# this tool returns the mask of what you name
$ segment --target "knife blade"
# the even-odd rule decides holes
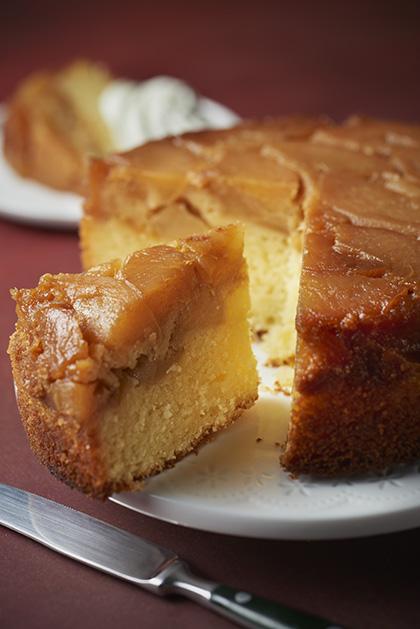
[[[259,597],[193,575],[187,564],[171,551],[85,514],[37,495],[0,483],[0,524],[25,535],[55,551],[109,574],[145,588],[159,595],[178,594],[185,596],[227,617],[244,627],[271,629],[339,629],[336,625],[317,617],[305,614]]]

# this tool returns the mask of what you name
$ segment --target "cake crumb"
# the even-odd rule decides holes
[[[272,357],[267,360],[264,365],[266,367],[275,368],[283,366],[287,366],[294,367],[295,362],[295,358],[294,355],[292,355],[285,358],[278,358]]]
[[[261,442],[263,439],[261,437],[257,437],[256,440],[257,443]]]
[[[171,418],[173,414],[171,410],[169,405],[166,405],[163,410],[163,415],[164,419],[169,419]]]
[[[274,389],[276,393],[281,393],[286,396],[289,397],[291,396],[291,391],[290,387],[285,386],[280,383],[280,381],[276,380],[274,384]]]
[[[253,333],[253,337],[255,341],[261,341],[268,331],[267,329],[263,329],[255,330],[254,328]]]
[[[260,388],[261,388],[261,392],[262,391],[272,394],[276,393],[276,390],[268,385],[262,384]]]

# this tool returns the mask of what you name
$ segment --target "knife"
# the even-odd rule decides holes
[[[340,629],[331,623],[320,618],[302,613],[256,596],[193,575],[186,563],[173,552],[99,520],[37,495],[0,483],[0,524],[25,535],[58,552],[111,575],[123,579],[159,595],[178,594],[191,599],[245,627],[271,629]]]

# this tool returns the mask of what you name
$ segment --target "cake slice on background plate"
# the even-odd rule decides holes
[[[45,185],[61,190],[67,190],[81,194],[84,189],[84,180],[88,155],[101,155],[116,149],[109,131],[99,114],[98,101],[100,95],[113,78],[101,65],[82,62],[76,62],[59,72],[38,72],[25,79],[10,99],[7,106],[7,115],[4,127],[4,152],[8,161],[21,176],[33,179]]]
[[[142,480],[173,465],[235,419],[256,401],[258,380],[255,359],[251,351],[248,321],[249,299],[247,270],[243,255],[243,237],[240,227],[232,225],[170,245],[158,246],[136,252],[123,261],[113,261],[80,274],[44,275],[36,288],[12,291],[17,304],[17,323],[9,348],[21,416],[32,448],[40,460],[59,478],[93,496],[104,497],[114,492],[139,488]]]

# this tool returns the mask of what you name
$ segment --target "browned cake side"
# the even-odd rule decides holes
[[[77,62],[57,73],[40,73],[31,76],[22,83],[8,104],[4,133],[4,152],[7,159],[20,175],[30,178],[57,189],[83,193],[88,155],[102,155],[112,148],[111,136],[100,118],[97,106],[98,96],[110,79],[110,75],[99,66],[85,62]]]
[[[23,349],[30,340],[29,334],[17,331],[10,341],[9,351],[12,361],[15,385],[18,392],[18,406],[31,449],[42,464],[46,466],[53,475],[73,488],[77,488],[90,495],[101,498],[109,495],[116,489],[108,479],[97,444],[95,422],[100,417],[93,411],[89,417],[80,417],[74,412],[64,414],[43,401],[44,393],[38,392],[28,383],[34,380],[34,366]],[[87,387],[83,387],[82,397]]]
[[[82,230],[82,254],[86,265],[107,250],[95,250],[93,234],[104,233],[104,243],[123,248],[138,239],[158,241],[181,230],[222,223],[236,217],[245,223],[248,246],[260,228],[271,248],[301,228],[304,234],[303,266],[297,310],[297,346],[292,418],[283,464],[292,472],[334,475],[376,470],[420,456],[420,321],[419,316],[420,158],[420,127],[353,117],[341,126],[293,119],[289,122],[273,121],[271,128],[264,124],[222,132],[195,133],[147,145],[129,153],[92,164],[90,188]],[[253,278],[258,259],[270,252],[262,246],[248,248],[255,309],[261,301],[261,292],[256,293]],[[131,235],[125,242],[115,242],[110,230]],[[278,294],[267,272],[266,289]]]
[[[242,233],[237,227],[231,226],[180,242],[175,246],[160,246],[137,252],[122,262],[115,261],[79,275],[43,275],[37,288],[14,290],[18,320],[9,348],[21,416],[33,451],[52,473],[70,485],[96,497],[105,497],[112,492],[137,488],[143,479],[173,465],[239,416],[257,398],[257,374],[250,344],[246,317],[249,306],[246,269],[242,254]]]
[[[293,414],[287,449],[283,461],[287,468],[297,473],[315,473],[328,476],[382,469],[391,465],[420,457],[420,161],[420,128],[353,118],[344,127],[317,132],[313,142],[352,156],[358,164],[359,172],[348,169],[324,170],[318,181],[319,196],[308,205],[303,263],[297,317],[298,343]],[[366,155],[371,164],[369,173],[362,168]]]

